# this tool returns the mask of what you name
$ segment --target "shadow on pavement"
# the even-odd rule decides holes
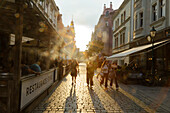
[[[107,92],[106,90],[105,93],[106,94],[112,98],[112,99],[116,101],[116,102],[119,106],[123,112],[128,113],[126,112],[131,113],[137,113],[135,112],[140,113],[147,113],[147,111],[146,111],[141,107],[138,105],[132,100],[127,96],[121,92],[120,91],[116,91],[116,89],[112,88],[108,88]],[[100,86],[103,90],[104,92],[104,90],[99,84],[99,82],[96,77],[95,81],[96,81],[99,88]],[[114,84],[113,87],[115,87],[115,83],[112,84]],[[109,85],[109,82],[108,83]]]
[[[149,107],[153,109],[153,110],[158,112],[158,111],[162,110],[161,113],[162,111],[169,112],[165,110],[169,109],[168,108],[168,107],[167,103],[162,103],[167,100],[165,99],[168,98],[168,93],[169,89],[168,88],[160,87],[152,87],[137,85],[128,85],[128,86],[123,84],[121,85],[123,90],[129,93],[135,97],[137,98],[141,98],[139,99],[141,100]],[[165,108],[162,108],[163,107]]]
[[[130,112],[128,113],[134,112],[143,113],[147,113],[147,111],[146,111],[141,107],[134,102],[134,101],[130,99],[125,95],[119,91],[115,91],[117,90],[110,88],[112,89],[109,89],[106,93],[117,102],[117,103],[124,112]]]
[[[106,111],[98,96],[94,91],[93,89],[88,88],[89,92],[90,95],[93,103],[94,109],[95,107],[95,112],[98,113],[108,112],[107,111],[107,109]],[[99,105],[100,105],[100,106],[99,107]]]
[[[76,113],[77,111],[78,106],[77,108],[77,102],[76,89],[76,85],[72,85],[70,92],[70,96],[66,98],[65,107],[64,113],[65,112],[72,113]]]

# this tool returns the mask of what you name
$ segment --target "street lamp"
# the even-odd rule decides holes
[[[148,41],[150,42],[151,40],[152,46],[152,75],[156,74],[155,73],[155,69],[154,65],[155,67],[154,62],[154,40],[156,33],[156,29],[155,31],[154,25],[150,31],[150,36],[147,37]]]

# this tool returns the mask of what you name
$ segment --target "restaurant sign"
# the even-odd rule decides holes
[[[42,93],[48,88],[52,85],[54,77],[53,74],[55,73],[52,71],[44,73],[42,75],[34,77],[35,78],[31,78],[27,80],[21,82],[21,101],[20,108],[21,110],[31,102]]]

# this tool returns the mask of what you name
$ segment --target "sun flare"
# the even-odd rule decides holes
[[[79,50],[81,51],[85,51],[86,50],[86,46],[89,42],[91,38],[92,29],[86,26],[79,25],[75,25],[76,39],[75,37],[76,42],[76,46],[81,49]]]

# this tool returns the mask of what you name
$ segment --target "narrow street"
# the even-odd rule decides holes
[[[114,85],[112,88],[108,88],[108,91],[104,91],[104,87],[99,85],[99,83],[96,77],[94,77],[94,85],[93,89],[89,89],[87,86],[86,81],[86,65],[84,64],[80,64],[79,69],[80,67],[80,75],[77,76],[77,80],[75,85],[70,84],[72,83],[71,76],[67,75],[58,85],[54,91],[47,97],[34,109],[32,113],[81,113],[96,113],[106,113],[104,112],[111,113],[145,113],[149,112],[150,113],[157,112],[162,113],[166,113],[170,112],[169,110],[168,112],[168,105],[161,104],[161,105],[156,101],[152,100],[155,98],[150,98],[150,95],[138,90],[137,86],[120,84],[120,88],[117,92]],[[145,88],[141,86],[141,89],[145,90]]]

